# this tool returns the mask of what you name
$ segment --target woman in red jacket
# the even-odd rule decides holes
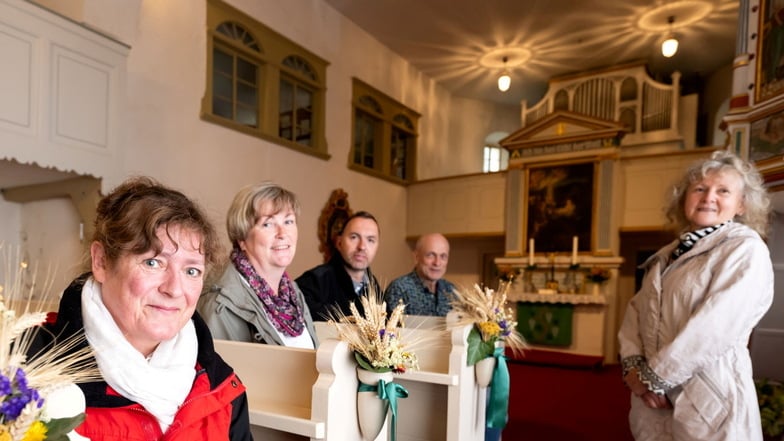
[[[136,178],[125,182],[100,201],[95,224],[95,234],[90,249],[90,272],[78,277],[64,292],[56,322],[48,327],[51,332],[38,332],[39,340],[29,353],[82,332],[93,349],[102,381],[79,384],[86,397],[86,420],[75,431],[92,440],[251,440],[245,389],[232,370],[214,350],[209,330],[195,311],[207,268],[214,263],[218,246],[215,231],[199,208],[181,193],[167,188],[147,178]]]

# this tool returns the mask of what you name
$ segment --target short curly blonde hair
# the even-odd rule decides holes
[[[762,237],[766,237],[770,222],[771,202],[762,177],[753,165],[730,152],[725,150],[720,150],[713,153],[711,157],[697,162],[690,167],[678,183],[673,187],[669,204],[666,209],[666,216],[678,232],[683,232],[689,229],[690,223],[685,214],[684,207],[687,189],[692,184],[700,181],[709,175],[733,170],[741,178],[743,185],[743,202],[745,210],[742,215],[738,215],[732,220],[746,225],[758,232]]]

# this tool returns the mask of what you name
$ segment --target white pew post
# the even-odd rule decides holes
[[[472,328],[472,324],[452,329],[451,338],[452,348],[449,361],[450,374],[458,375],[460,380],[457,385],[448,387],[448,413],[447,440],[452,441],[471,441],[484,439],[486,412],[487,389],[479,387],[476,383],[474,366],[467,366],[467,338]],[[451,313],[447,318],[447,323],[452,323],[458,318]]]
[[[347,343],[334,339],[322,339],[316,355],[316,368],[319,373],[318,378],[312,389],[312,396],[311,419],[326,422],[326,440],[345,441],[362,440],[357,417],[357,394],[358,382],[356,374],[356,363]],[[388,437],[388,422],[387,422],[375,441],[387,441]]]

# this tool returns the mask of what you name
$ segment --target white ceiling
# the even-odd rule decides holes
[[[517,105],[524,98],[531,107],[545,94],[548,80],[553,77],[636,61],[646,61],[653,76],[663,81],[669,81],[669,75],[676,69],[683,73],[683,83],[693,83],[722,67],[731,65],[734,57],[739,0],[457,0],[324,0],[424,73],[459,96]],[[680,37],[679,52],[670,60],[661,56],[660,45],[668,31],[667,17],[675,16],[673,31]],[[512,71],[512,86],[505,94],[497,89],[496,80],[502,69],[503,54],[510,55],[508,64],[519,63]],[[484,62],[498,67],[483,67],[479,61],[489,53],[495,54]]]

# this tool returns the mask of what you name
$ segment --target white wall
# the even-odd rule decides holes
[[[427,116],[427,120],[443,118],[443,126],[448,132],[427,140],[425,144],[429,147],[426,154],[418,157],[418,178],[423,179],[477,173],[482,173],[483,157],[483,149],[487,136],[492,133],[501,131],[511,133],[521,127],[519,106],[503,106],[475,100],[457,97],[451,97],[444,108],[440,103],[437,112]]]
[[[6,246],[15,245],[13,246],[19,245],[20,240],[21,218],[21,207],[17,204],[7,201],[0,195],[0,244]]]
[[[726,145],[726,133],[718,128],[729,107],[729,95],[728,91],[732,91],[732,78],[733,72],[732,65],[728,65],[713,73],[707,80],[705,84],[705,89],[702,97],[703,105],[703,112],[705,113],[708,127],[706,129],[708,137],[707,141],[709,146],[722,146]]]
[[[224,216],[233,195],[241,186],[262,180],[274,180],[295,192],[302,202],[298,254],[288,271],[294,277],[323,260],[318,252],[317,218],[332,189],[341,188],[348,192],[351,208],[368,210],[378,218],[382,230],[379,252],[373,267],[380,278],[389,280],[410,270],[410,254],[405,240],[406,188],[347,169],[350,145],[352,77],[357,77],[422,114],[418,151],[418,176],[423,178],[480,171],[482,139],[490,132],[500,130],[512,131],[517,127],[518,109],[455,98],[320,0],[229,0],[233,5],[328,61],[326,135],[331,159],[326,161],[199,120],[199,108],[205,87],[206,31],[206,4],[189,0],[104,2],[95,0],[84,0],[72,10],[62,9],[61,13],[82,14],[77,18],[131,46],[127,64],[127,110],[125,114],[123,168],[125,175],[146,174],[183,191],[201,203],[224,236]],[[56,2],[46,6],[60,7]]]
[[[35,295],[58,296],[71,280],[84,270],[82,257],[85,245],[80,241],[80,225],[77,211],[69,198],[58,198],[22,204],[22,243],[26,252],[26,259],[33,265],[38,266],[38,274],[35,279],[37,283],[43,283],[47,278],[51,278],[51,290],[45,293],[37,292]]]

